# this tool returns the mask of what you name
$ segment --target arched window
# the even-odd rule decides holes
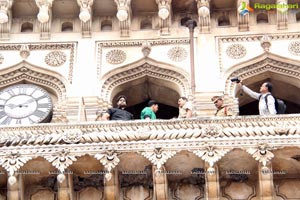
[[[72,32],[73,30],[73,24],[70,22],[64,22],[61,27],[61,32]]]
[[[265,13],[259,13],[256,18],[257,25],[258,24],[265,23],[268,23],[268,15]]]
[[[33,32],[33,24],[28,22],[26,22],[22,24],[21,28],[21,32]]]
[[[152,29],[152,24],[150,20],[149,19],[145,19],[141,21],[140,28],[142,30]]]
[[[299,22],[300,22],[300,12],[297,12],[296,15],[296,21]]]
[[[230,24],[229,18],[230,17],[223,15],[219,17],[218,20],[218,26],[229,26]]]
[[[101,22],[101,31],[112,31],[112,21],[110,20],[105,20]]]

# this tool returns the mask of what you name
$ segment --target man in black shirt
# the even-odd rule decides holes
[[[103,120],[129,120],[133,119],[133,115],[129,112],[125,110],[125,109],[127,105],[127,100],[126,96],[122,95],[117,98],[117,108],[112,108],[107,110],[106,113],[103,114],[102,119]]]

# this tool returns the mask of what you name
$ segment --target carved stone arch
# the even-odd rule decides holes
[[[0,70],[0,90],[11,85],[21,83],[29,83],[37,85],[45,89],[57,98],[57,102],[54,106],[52,121],[55,120],[60,120],[61,116],[64,116],[63,111],[65,107],[66,95],[66,88],[68,84],[67,80],[66,80],[59,74],[55,72],[35,66],[23,60],[22,62],[10,67]]]
[[[300,66],[298,61],[279,56],[268,52],[267,52],[259,56],[238,64],[232,67],[226,72],[224,76],[225,84],[225,93],[226,99],[229,104],[235,105],[238,111],[238,102],[236,96],[237,92],[236,88],[236,84],[231,82],[230,79],[233,77],[238,77],[243,80],[246,85],[254,84],[255,82],[259,82],[270,78],[274,79],[275,84],[280,82],[287,84],[296,89],[299,89],[300,85]],[[274,85],[274,89],[278,92],[276,96],[288,100],[298,105],[300,101],[300,96],[294,97],[290,97],[291,94],[285,90],[281,90]],[[259,86],[256,86],[257,90],[259,89]]]
[[[165,86],[171,88],[179,93],[180,96],[188,96],[192,95],[189,82],[189,77],[188,73],[183,70],[179,68],[176,68],[166,64],[158,62],[149,58],[146,58],[130,64],[111,71],[106,74],[102,77],[103,82],[101,91],[102,97],[105,101],[111,102],[114,95],[119,92],[115,89],[119,86],[127,82],[131,81],[136,80],[143,77],[150,77],[155,78],[158,80],[162,80],[162,84],[165,84]]]

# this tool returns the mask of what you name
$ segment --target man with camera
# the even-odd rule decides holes
[[[260,93],[255,92],[250,89],[244,85],[243,85],[241,80],[238,78],[232,78],[231,81],[237,83],[237,84],[242,90],[243,91],[251,97],[260,101],[258,106],[259,110],[259,115],[272,115],[277,113],[275,106],[275,100],[271,93],[273,88],[273,86],[270,82],[266,82],[261,85],[260,89]]]

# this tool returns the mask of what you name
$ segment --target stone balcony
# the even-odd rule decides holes
[[[211,117],[205,117],[181,120],[181,119],[146,121],[137,120],[133,121],[116,121],[58,124],[54,123],[25,126],[4,126],[0,128],[1,133],[0,142],[1,146],[0,165],[5,179],[1,178],[0,185],[0,195],[9,199],[19,199],[21,195],[26,199],[45,199],[38,196],[48,195],[50,200],[54,195],[59,199],[71,199],[70,191],[75,199],[94,199],[90,196],[91,192],[99,199],[166,199],[193,199],[197,197],[201,199],[213,199],[242,198],[265,199],[284,195],[290,199],[298,195],[293,191],[293,187],[300,186],[299,172],[300,168],[299,160],[300,156],[300,114],[291,115],[259,116],[242,116],[221,118]]]

